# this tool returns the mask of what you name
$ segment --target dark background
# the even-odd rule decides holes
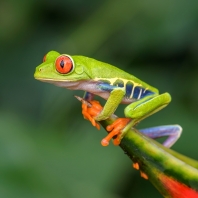
[[[81,105],[72,95],[82,95],[82,92],[74,92],[36,81],[33,77],[35,67],[41,63],[44,55],[52,49],[61,53],[85,55],[117,66],[159,89],[161,93],[168,91],[172,96],[173,100],[168,107],[142,122],[139,127],[145,127],[169,124],[181,124],[184,130],[180,139],[172,148],[177,151],[198,160],[197,148],[198,132],[197,126],[198,102],[198,7],[197,0],[168,0],[164,1],[150,0],[137,1],[101,0],[64,0],[50,1],[44,0],[36,1],[12,0],[0,1],[0,120],[0,197],[14,198],[60,198],[64,197],[75,198],[81,197],[108,198],[149,197],[162,197],[150,183],[139,177],[139,172],[132,169],[130,161],[119,147],[110,146],[105,148],[100,145],[100,141],[106,134],[104,130],[98,131],[82,118],[81,111]],[[116,114],[123,115],[123,104]]]

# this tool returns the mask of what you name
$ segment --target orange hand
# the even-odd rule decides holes
[[[110,140],[115,136],[117,136],[113,141],[114,145],[119,145],[121,140],[121,131],[128,123],[132,119],[128,118],[119,118],[110,125],[105,128],[107,129],[105,130],[110,131],[108,135],[101,141],[101,144],[104,146],[108,146]]]
[[[92,124],[95,127],[99,130],[100,129],[100,125],[95,121],[94,117],[95,117],[101,112],[102,108],[102,107],[98,101],[88,101],[93,105],[90,107],[88,107],[86,103],[82,103],[82,113],[85,119],[89,120]]]

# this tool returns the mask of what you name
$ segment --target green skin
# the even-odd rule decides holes
[[[60,54],[55,51],[50,51],[46,56],[44,62],[37,67],[35,72],[34,77],[38,80],[54,84],[54,85],[74,90],[83,90],[87,93],[91,93],[91,95],[98,95],[103,98],[107,100],[107,101],[103,109],[94,119],[97,121],[105,120],[114,112],[120,103],[128,104],[124,111],[125,116],[132,119],[130,123],[123,129],[121,137],[123,137],[129,128],[130,128],[145,118],[160,110],[170,103],[171,97],[168,93],[160,94],[157,89],[153,87],[133,76],[109,64],[98,61],[94,59],[82,56],[72,56],[68,55],[73,62],[73,68],[69,73],[63,74],[57,71],[56,66],[56,61]],[[142,88],[142,90],[149,90],[154,94],[151,94],[141,98],[141,97],[134,99],[133,95],[126,97],[126,83],[130,82],[135,87],[137,86]],[[105,82],[109,83],[111,87],[111,91],[108,91],[103,87],[97,85]],[[124,83],[123,87],[113,86],[116,81],[120,81]]]

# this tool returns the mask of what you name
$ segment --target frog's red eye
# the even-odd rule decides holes
[[[47,61],[46,60],[46,54],[43,58],[43,62]]]
[[[72,59],[70,59],[72,58],[66,55],[61,55],[56,59],[55,64],[55,66],[57,71],[62,74],[66,74],[72,71],[74,67],[74,64]]]

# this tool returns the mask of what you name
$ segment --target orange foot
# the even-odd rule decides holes
[[[139,165],[136,161],[136,163],[132,163],[134,164],[132,165],[134,169],[139,170]]]
[[[113,141],[114,145],[119,145],[121,140],[121,130],[129,123],[131,119],[129,118],[119,118],[110,125],[105,128],[107,129],[105,130],[110,131],[108,135],[103,139],[102,138],[101,144],[104,146],[108,146],[110,140],[115,136],[117,136]]]
[[[94,117],[95,117],[102,111],[102,107],[98,101],[94,101],[95,100],[91,101],[88,102],[90,102],[92,106],[91,107],[87,107],[89,106],[85,103],[82,103],[82,113],[84,117],[84,119],[86,119],[90,121],[94,127],[95,127],[99,130],[100,129],[100,125],[95,121]]]
[[[141,171],[140,172],[140,176],[147,180],[148,180],[148,175],[145,173]]]

